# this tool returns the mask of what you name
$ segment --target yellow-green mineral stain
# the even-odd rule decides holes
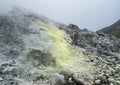
[[[72,70],[74,72],[82,72],[86,71],[90,73],[93,73],[92,66],[88,63],[84,61],[84,57],[85,58],[83,54],[81,53],[83,52],[81,52],[76,49],[69,43],[67,41],[65,38],[66,34],[63,30],[61,30],[58,28],[52,23],[49,23],[41,22],[39,23],[40,27],[42,27],[48,35],[50,35],[53,40],[53,43],[49,49],[50,54],[51,52],[52,57],[56,58],[55,59],[56,68],[60,69],[63,68],[68,68]]]

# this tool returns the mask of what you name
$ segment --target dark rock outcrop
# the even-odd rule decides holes
[[[102,32],[110,35],[115,36],[118,38],[120,38],[120,20],[119,20],[110,26],[104,28],[96,32]]]

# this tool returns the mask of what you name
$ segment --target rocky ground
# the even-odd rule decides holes
[[[5,15],[0,15],[0,85],[120,85],[120,39],[99,32],[99,33],[89,31],[86,29],[81,29],[77,26],[73,24],[68,25],[68,26],[63,24],[57,23],[48,19],[44,17],[28,11],[16,8],[12,10],[12,11]]]
[[[73,41],[73,45],[74,44],[83,48],[86,49],[85,55],[86,53],[89,57],[90,58],[85,60],[93,63],[94,69],[95,70],[94,85],[119,85],[120,83],[120,39],[117,38],[109,35],[98,32],[98,33],[93,32],[86,30],[88,29],[83,29],[83,30],[77,27],[76,25],[70,24],[69,26],[65,27],[59,27],[65,30],[68,34],[70,34],[71,37]]]

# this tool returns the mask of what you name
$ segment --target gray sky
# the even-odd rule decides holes
[[[119,19],[120,19],[120,0],[0,0],[0,13],[3,13],[9,10],[14,6],[17,6],[25,8],[33,11],[49,18],[58,22],[64,23],[66,24],[73,23],[77,25],[81,28],[86,28],[90,30],[95,31],[106,26],[108,26],[112,24]]]

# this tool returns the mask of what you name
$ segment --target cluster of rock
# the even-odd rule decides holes
[[[119,85],[120,83],[120,39],[117,38],[106,34],[104,34],[101,32],[96,32],[98,33],[89,31],[86,29],[81,29],[77,26],[73,24],[69,24],[71,25],[64,27],[60,27],[60,28],[65,30],[71,37],[73,41],[73,45],[74,44],[80,47],[85,49],[87,51],[83,52],[89,56],[89,59],[85,59],[87,60],[85,61],[92,62],[94,67],[95,73],[95,85]]]
[[[80,80],[75,77],[73,72],[70,70],[66,68],[62,70],[61,70],[59,74],[58,73],[52,74],[51,78],[50,79],[50,84],[53,85],[84,85]]]

